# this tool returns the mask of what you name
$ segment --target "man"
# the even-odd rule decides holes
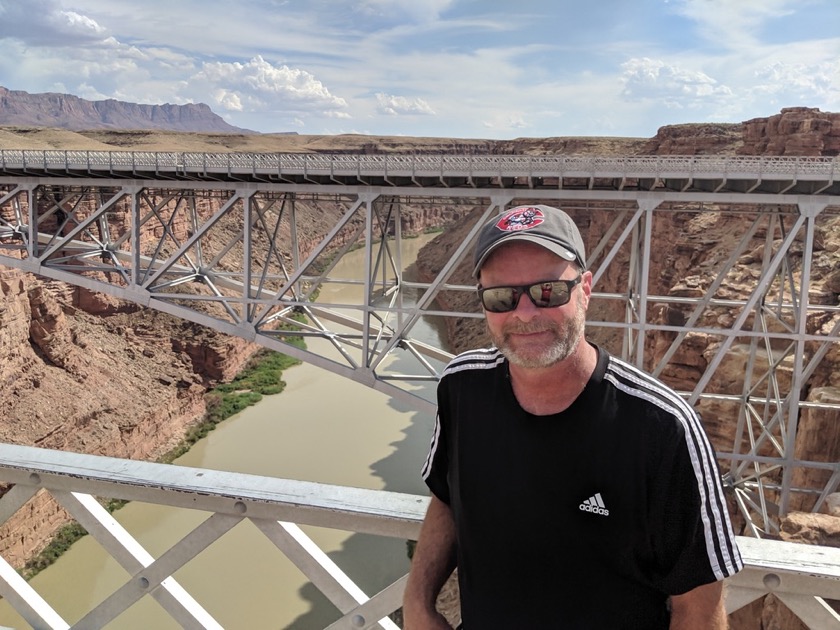
[[[586,341],[582,333],[592,288],[582,238],[570,217],[557,208],[539,205],[515,208],[485,224],[479,236],[474,259],[479,295],[494,348],[463,353],[448,365],[438,386],[438,418],[423,477],[433,493],[413,559],[403,605],[407,630],[450,627],[434,608],[436,596],[457,564],[463,625],[468,630],[501,628],[642,629],[725,629],[721,581],[742,568],[727,512],[713,451],[693,409],[667,386]]]

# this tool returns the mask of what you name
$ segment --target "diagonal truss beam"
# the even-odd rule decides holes
[[[55,176],[35,182],[0,181],[0,263],[136,302],[294,356],[384,392],[420,409],[434,410],[426,388],[412,386],[437,379],[452,353],[416,339],[415,330],[427,318],[479,318],[473,310],[439,306],[438,300],[473,291],[455,272],[485,219],[513,203],[552,202],[584,217],[599,215],[602,235],[589,234],[595,296],[623,307],[618,319],[592,322],[592,330],[614,329],[626,345],[613,351],[665,378],[680,350],[694,334],[721,338],[692,387],[681,393],[693,404],[718,400],[738,405],[738,424],[727,467],[747,512],[762,513],[760,527],[784,514],[792,492],[811,492],[818,503],[825,501],[826,487],[795,488],[792,470],[804,467],[826,469],[827,463],[795,458],[796,427],[801,408],[835,409],[836,405],[803,399],[810,382],[831,357],[840,337],[840,305],[812,303],[807,294],[818,231],[837,219],[840,197],[769,194],[763,184],[744,186],[758,192],[734,194],[720,177],[704,192],[682,181],[678,190],[663,190],[652,170],[642,191],[600,189],[596,179],[576,188],[571,179],[550,190],[538,182],[524,190],[515,189],[517,178],[503,179],[493,191],[441,184],[450,176],[439,164],[433,176],[415,171],[406,179],[389,169],[390,182],[417,180],[423,189],[350,184],[333,169],[331,184],[323,184],[311,163],[306,170],[306,184],[287,177],[286,183],[158,181],[72,180]],[[674,213],[743,213],[746,226],[697,298],[654,294],[653,259],[672,245],[660,239],[654,222]],[[428,203],[452,208],[472,206],[463,240],[452,244],[430,281],[407,282],[402,258],[403,220],[410,208]],[[751,340],[746,378],[736,392],[720,393],[712,389],[713,381],[739,338]],[[743,297],[717,297],[727,289],[727,274],[763,238],[765,250],[763,267]],[[362,298],[351,304],[328,303],[320,294],[329,283],[358,284]],[[89,213],[66,234],[45,219],[56,212],[55,196],[79,216]],[[363,271],[358,279],[338,278],[338,262],[360,244]],[[682,325],[655,321],[653,304],[676,304],[688,314]],[[326,206],[340,211],[318,235],[307,231],[310,212]],[[330,353],[294,347],[289,337],[328,339]],[[731,323],[717,327],[705,316],[717,309],[728,309]],[[43,245],[42,256],[21,257],[21,229],[34,250]],[[792,368],[791,391],[776,374]],[[656,360],[649,356],[653,338],[662,341]],[[826,324],[812,331],[807,322],[817,317]],[[193,289],[188,280],[200,280],[204,291]],[[55,255],[64,249],[75,254],[62,260]],[[767,352],[767,366],[758,362],[760,351]],[[418,298],[406,299],[407,289],[420,292]],[[93,261],[107,249],[107,260]],[[280,329],[280,325],[297,325],[297,330]],[[399,374],[389,366],[402,363]],[[98,187],[113,189],[106,196]]]

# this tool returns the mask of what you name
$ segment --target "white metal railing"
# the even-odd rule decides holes
[[[125,173],[140,171],[195,173],[222,172],[341,174],[358,174],[401,173],[437,175],[484,174],[511,176],[527,176],[541,173],[580,174],[596,177],[601,176],[654,177],[668,175],[693,177],[746,174],[750,177],[812,179],[832,181],[840,174],[840,158],[820,157],[738,156],[643,156],[621,157],[598,156],[432,155],[359,155],[252,153],[219,153],[31,150],[0,150],[0,170],[64,171],[83,170],[92,172]]]
[[[123,585],[72,625],[82,628],[103,627],[145,596],[153,598],[184,628],[221,628],[210,612],[171,576],[240,522],[248,520],[307,576],[343,615],[330,628],[343,629],[376,627],[397,628],[386,616],[399,608],[404,578],[370,598],[302,532],[298,524],[407,539],[415,537],[426,506],[426,498],[411,495],[119,459],[4,444],[0,446],[0,481],[15,484],[0,500],[0,522],[4,523],[41,490],[45,490],[88,531],[130,576]],[[210,516],[155,559],[93,497],[129,500],[202,512]],[[33,628],[67,628],[71,625],[0,557],[0,593]]]
[[[143,597],[152,597],[185,628],[219,628],[219,624],[171,575],[238,523],[248,518],[282,553],[286,554],[343,614],[329,629],[398,627],[385,616],[399,609],[405,577],[370,598],[358,589],[332,560],[312,543],[295,524],[305,524],[407,539],[416,539],[427,503],[427,497],[119,459],[4,444],[0,446],[0,481],[15,484],[0,500],[0,521],[5,522],[41,489],[53,495],[130,574],[126,583],[71,627],[102,627]],[[809,627],[822,630],[840,629],[840,617],[824,600],[840,599],[840,549],[754,539],[737,539],[747,567],[727,583],[727,609],[730,613],[771,591]],[[164,553],[154,559],[97,502],[93,496],[126,499],[210,513],[208,518]],[[0,592],[34,628],[67,628],[71,626],[0,557]]]

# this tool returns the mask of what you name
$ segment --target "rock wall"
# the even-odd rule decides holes
[[[743,123],[743,146],[737,151],[741,154],[748,155],[808,156],[840,156],[840,115],[821,111],[815,108],[800,107],[782,108],[781,113],[767,118],[756,118]]]
[[[717,123],[696,123],[665,126],[659,129],[655,137],[650,140],[644,147],[641,152],[645,154],[676,155],[723,155],[736,153],[743,145],[744,123],[733,124]]]
[[[20,444],[136,459],[155,459],[180,441],[189,426],[203,415],[206,386],[183,355],[172,353],[167,341],[176,328],[172,319],[129,308],[104,320],[73,305],[80,291],[11,270],[0,271],[0,442]],[[43,492],[0,529],[0,553],[17,567],[42,547],[55,529],[67,522],[67,515]],[[145,327],[155,332],[149,339],[137,333]]]

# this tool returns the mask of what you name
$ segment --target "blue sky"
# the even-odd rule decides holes
[[[204,102],[233,125],[263,132],[336,133],[487,138],[570,136],[653,136],[661,125],[691,122],[735,122],[778,113],[782,107],[807,106],[840,113],[840,0],[823,0],[419,0],[0,0],[0,86],[31,92],[66,92],[94,101],[109,98],[150,104]]]

